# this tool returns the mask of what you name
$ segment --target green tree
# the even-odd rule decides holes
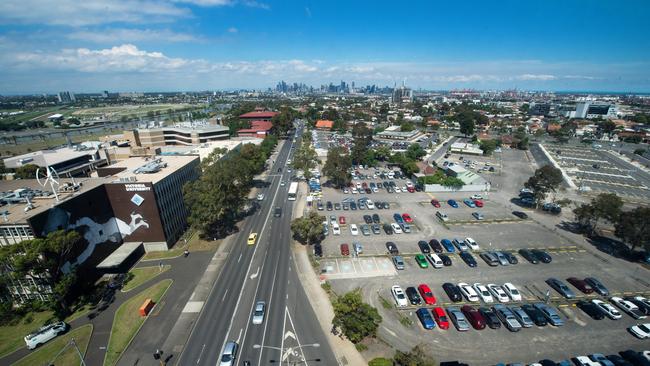
[[[529,139],[526,135],[523,139],[519,140],[517,144],[517,148],[521,150],[527,150],[529,145]]]
[[[316,167],[317,161],[317,155],[315,150],[311,145],[311,139],[307,139],[303,138],[301,145],[297,150],[294,155],[292,164],[294,168],[303,172],[303,175],[307,180],[310,179],[312,174],[310,170]]]
[[[534,175],[528,179],[528,181],[524,184],[526,188],[533,190],[536,203],[537,206],[545,199],[547,194],[551,192],[555,192],[562,182],[563,180],[562,174],[560,170],[550,165],[545,165],[535,171]]]
[[[415,130],[415,126],[413,123],[409,122],[403,122],[400,127],[400,131],[405,132],[409,132]]]
[[[387,160],[391,155],[391,150],[389,146],[385,145],[381,145],[374,149],[375,155],[375,156],[378,160],[383,161]]]
[[[333,301],[334,315],[332,323],[335,327],[339,327],[344,335],[353,343],[357,344],[367,337],[375,337],[377,330],[382,319],[376,308],[363,302],[360,290],[355,290],[337,298]]]
[[[616,129],[616,125],[613,121],[609,120],[604,120],[600,122],[599,121],[598,126],[604,134],[610,134]]]
[[[460,128],[460,132],[466,136],[473,134],[475,130],[475,125],[474,120],[470,119],[462,118],[464,119],[459,120]]]
[[[40,168],[36,165],[32,164],[26,164],[15,169],[15,178],[24,179],[35,179],[36,177],[36,171]]]
[[[337,146],[328,150],[326,163],[323,168],[323,174],[328,177],[335,187],[340,188],[348,186],[351,180],[351,174],[348,172],[352,165],[352,161],[349,155],[345,153],[344,148]]]
[[[630,211],[623,213],[615,225],[615,235],[627,244],[629,245],[632,251],[639,247],[641,247],[650,252],[650,207],[638,207]]]
[[[623,202],[620,197],[613,193],[602,193],[591,200],[590,204],[583,204],[574,209],[574,213],[576,221],[585,232],[592,235],[596,230],[601,220],[605,220],[615,225],[621,217]]]
[[[294,238],[300,243],[308,245],[320,243],[324,239],[323,224],[325,217],[320,215],[313,211],[309,211],[309,215],[294,219],[291,223],[291,228]]]
[[[530,107],[528,103],[524,103],[519,109],[523,114],[527,114],[529,110]]]
[[[429,356],[424,352],[425,346],[417,345],[408,352],[404,352],[397,350],[395,354],[394,359],[396,366],[435,366],[436,362]]]
[[[406,152],[406,157],[413,161],[418,161],[422,159],[426,154],[426,152],[419,143],[412,143],[408,148]]]
[[[367,157],[368,147],[372,139],[372,130],[368,128],[364,122],[359,122],[354,125],[352,132],[352,135],[354,139],[353,145],[351,151],[351,157],[354,164],[364,163]]]
[[[490,139],[486,140],[481,140],[480,144],[479,144],[481,149],[483,150],[483,154],[486,155],[491,155],[494,150],[495,150],[497,146],[497,141],[495,140]]]

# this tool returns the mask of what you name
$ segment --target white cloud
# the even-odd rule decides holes
[[[184,33],[179,33],[166,29],[158,30],[144,29],[113,28],[115,29],[89,30],[85,30],[75,31],[67,35],[68,39],[87,41],[98,43],[103,43],[126,42],[125,43],[154,41],[163,42],[192,42],[201,40],[192,34]]]
[[[173,0],[174,2],[183,3],[187,3],[199,6],[207,7],[214,6],[219,6],[232,5],[232,1],[228,0]]]
[[[523,74],[515,77],[515,79],[520,80],[537,80],[544,81],[553,80],[557,79],[557,77],[553,75],[545,74]]]
[[[270,5],[269,5],[265,3],[259,2],[255,0],[241,0],[241,4],[248,7],[258,8],[266,10],[270,10]]]
[[[238,33],[238,29],[234,27],[231,27],[227,29],[227,32],[230,33]]]
[[[81,1],[73,0],[58,0],[54,2],[50,0],[1,0],[0,5],[0,24],[35,24],[79,26],[114,23],[114,22],[133,23],[152,23],[169,21],[181,17],[187,17],[191,15],[190,10],[175,6],[171,3],[155,0],[85,0]]]

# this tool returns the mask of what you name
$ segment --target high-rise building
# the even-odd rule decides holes
[[[58,101],[61,103],[67,104],[76,102],[76,100],[75,95],[71,92],[67,91],[63,91],[58,93]]]

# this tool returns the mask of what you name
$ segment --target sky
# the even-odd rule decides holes
[[[396,83],[429,90],[470,89],[516,89],[527,90],[650,92],[650,0],[599,0],[405,1],[193,0],[0,0],[0,94],[51,93],[66,90],[75,92],[126,91],[191,91],[273,87],[281,80],[315,85],[354,81],[357,86],[372,84],[392,86]]]

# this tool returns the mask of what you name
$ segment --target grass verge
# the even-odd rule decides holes
[[[55,321],[54,314],[50,311],[44,311],[31,313],[18,320],[14,324],[2,326],[0,328],[0,358],[15,351],[25,346],[23,337],[33,331],[36,330],[49,321]]]
[[[144,290],[121,305],[116,312],[111,331],[109,342],[105,356],[104,365],[111,366],[116,364],[120,356],[126,349],[139,330],[146,318],[139,315],[139,309],[146,299],[151,299],[157,304],[172,283],[172,279],[167,279],[159,282]]]
[[[76,365],[80,364],[80,358],[77,352],[72,345],[71,345],[62,352],[61,351],[73,337],[76,344],[83,356],[86,352],[93,328],[91,324],[86,324],[54,339],[37,349],[33,351],[27,356],[21,359],[12,366],[48,365],[52,363],[55,365]]]
[[[175,247],[167,251],[161,251],[146,253],[141,260],[151,260],[175,258],[183,254],[183,252],[186,248],[191,252],[189,253],[200,251],[208,251],[218,246],[221,242],[221,240],[213,241],[204,240],[199,237],[198,233],[194,232],[186,244],[177,243],[178,247]]]
[[[134,268],[130,270],[127,278],[131,277],[124,285],[122,289],[123,292],[126,292],[138,287],[139,286],[157,276],[165,272],[172,267],[169,265],[164,265],[162,269],[158,266],[154,266]]]

